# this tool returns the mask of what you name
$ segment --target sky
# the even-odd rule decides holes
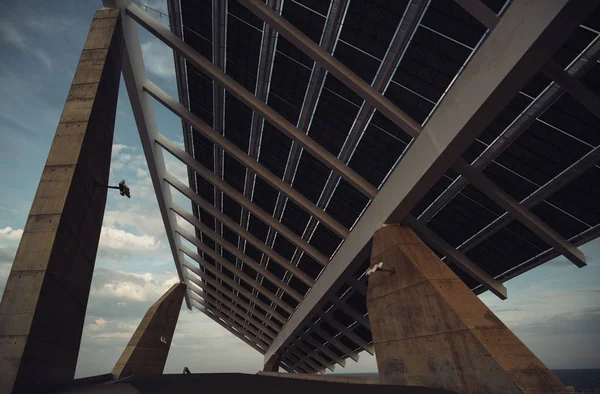
[[[0,197],[0,293],[4,287],[42,171],[94,12],[101,7],[101,0],[57,0],[3,0],[3,11],[0,15],[0,131],[4,141],[0,146],[0,182],[3,186]],[[131,199],[122,198],[116,190],[109,192],[76,373],[77,378],[105,373],[111,370],[149,306],[178,280],[127,96],[125,86],[121,82],[111,164],[110,185],[125,179],[131,189]],[[596,240],[581,247],[588,261],[588,267],[579,269],[563,258],[559,258],[506,283],[510,297],[503,302],[488,292],[480,297],[548,367],[555,369],[582,368],[600,368],[600,250],[600,242]],[[254,373],[262,368],[264,357],[197,310],[190,311],[183,305],[164,372],[180,373],[185,365],[193,372],[239,372]],[[177,95],[171,50],[145,31],[139,30],[148,78],[173,97]],[[181,122],[172,114],[156,103],[155,108],[159,131],[182,147]],[[349,359],[346,368],[337,367],[336,373],[376,372],[375,358],[363,352],[358,363]],[[187,183],[186,168],[165,151],[167,170]],[[151,0],[144,3],[166,12],[166,0]],[[190,201],[173,190],[174,199],[179,205],[190,207]],[[168,24],[167,17],[148,11],[164,24]]]

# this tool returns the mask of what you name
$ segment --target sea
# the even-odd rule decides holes
[[[600,394],[600,369],[555,369],[557,370],[552,370],[558,378],[562,380],[565,385],[574,387],[575,391],[579,393],[596,393]],[[378,377],[378,373],[343,373],[335,375],[340,375],[360,377]]]

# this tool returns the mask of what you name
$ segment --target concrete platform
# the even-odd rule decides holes
[[[241,392],[268,394],[297,394],[316,393],[371,394],[456,394],[455,392],[446,390],[405,386],[381,385],[331,382],[303,379],[286,378],[277,376],[256,375],[235,373],[221,373],[217,374],[191,374],[187,375],[179,374],[151,376],[134,376],[123,380],[118,383],[108,382],[98,385],[78,387],[70,390],[59,391],[60,393],[79,394],[138,394],[186,393],[201,392],[205,394],[237,394]]]

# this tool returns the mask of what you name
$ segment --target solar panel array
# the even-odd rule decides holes
[[[313,247],[317,253],[307,253],[198,174],[191,178],[191,187],[206,201],[224,214],[227,225],[210,211],[194,204],[194,214],[209,230],[195,232],[205,247],[197,249],[202,262],[197,283],[208,291],[206,301],[210,309],[264,352],[294,311],[341,243],[343,238],[202,135],[196,131],[186,148],[197,161]],[[234,0],[213,7],[213,0],[179,0],[181,16],[180,36],[200,54],[223,68],[227,74],[379,189],[411,144],[412,138],[280,35]],[[267,4],[357,74],[420,124],[425,124],[488,33],[488,29],[453,1],[363,0],[267,0]],[[462,157],[563,236],[578,245],[598,236],[600,228],[600,153],[600,119],[540,72],[531,79],[464,153]],[[188,63],[177,72],[191,111],[349,230],[362,215],[370,199],[192,65]],[[505,281],[558,255],[549,245],[450,169],[412,210],[412,215],[498,280]],[[367,260],[350,279],[340,284],[336,295],[283,351],[283,367],[298,372],[314,372],[370,348],[371,338],[365,305]],[[596,10],[552,58],[593,92],[600,95],[600,10]],[[238,225],[276,252],[268,256],[252,243],[238,236]],[[483,292],[481,284],[451,263],[447,263],[474,292]],[[503,0],[488,0],[483,3],[499,14],[509,5]],[[211,231],[242,251],[243,256],[214,241]],[[252,260],[267,270],[263,274],[247,263]],[[408,42],[398,50],[388,51],[403,38]],[[406,32],[399,27],[412,25],[416,27]]]

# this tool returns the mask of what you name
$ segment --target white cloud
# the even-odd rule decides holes
[[[142,302],[154,302],[161,296],[174,284],[179,282],[178,278],[172,274],[164,278],[160,279],[154,273],[130,273],[116,270],[104,269],[99,269],[95,274],[93,283],[92,284],[91,295],[98,300],[103,299],[110,299],[125,303],[133,301]]]
[[[5,20],[0,23],[0,37],[4,40],[21,50],[29,53],[36,57],[50,69],[52,66],[52,62],[48,54],[42,48],[34,48],[27,44],[26,39],[23,35],[11,22]]]
[[[173,62],[173,53],[171,49],[164,44],[157,41],[149,41],[141,44],[144,59],[144,63],[148,71],[156,76],[169,80],[175,77],[175,70]]]
[[[11,227],[6,227],[2,229],[0,229],[0,239],[5,239],[13,241],[16,240],[20,240],[20,237],[21,239],[23,233],[23,229],[14,229]]]
[[[137,251],[150,250],[148,251],[156,250],[160,245],[160,241],[151,236],[146,235],[140,236],[127,232],[123,230],[110,227],[103,226],[100,238],[100,247],[122,250]]]
[[[112,150],[112,154],[113,156],[117,156],[124,150],[128,148],[126,145],[120,144],[113,144]]]

